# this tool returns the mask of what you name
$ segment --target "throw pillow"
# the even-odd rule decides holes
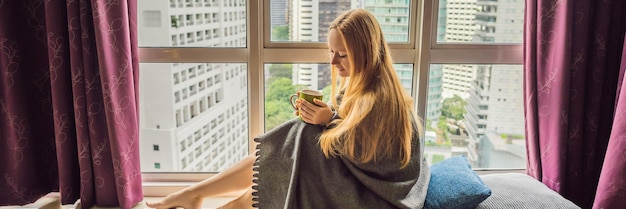
[[[424,208],[429,209],[470,209],[475,207],[491,195],[491,190],[483,183],[481,179],[472,169],[467,159],[463,156],[455,156],[430,166],[431,176],[427,192]]]

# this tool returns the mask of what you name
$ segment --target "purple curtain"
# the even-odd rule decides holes
[[[136,0],[101,1],[93,0],[56,1],[34,0],[0,0],[0,126],[0,163],[0,205],[23,205],[34,201],[50,192],[60,192],[62,204],[72,204],[79,198],[84,209],[97,205],[130,208],[142,200],[138,139],[138,73],[136,18]]]
[[[619,67],[624,58],[622,54],[626,27],[626,10],[624,1],[614,0],[578,0],[574,1],[554,0],[543,0],[531,1],[527,0],[525,11],[524,68],[525,72],[525,108],[528,161],[527,169],[528,173],[583,208],[619,208],[626,204],[624,179],[626,167],[624,165],[624,129],[626,122],[623,118],[626,97],[617,98],[619,76],[624,74],[624,67]]]
[[[622,53],[622,63],[620,67],[620,77],[618,86],[618,99],[616,103],[616,108],[615,117],[613,123],[613,130],[611,134],[597,191],[594,204],[594,208],[618,208],[626,206],[626,89],[624,73],[626,68],[626,43]]]

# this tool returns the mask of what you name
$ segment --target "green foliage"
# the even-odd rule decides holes
[[[285,25],[284,26],[278,25],[280,26],[275,26],[272,30],[272,35],[271,37],[272,41],[288,41],[289,39],[289,27]]]
[[[435,164],[444,160],[445,158],[445,156],[440,154],[433,154],[432,158],[431,165],[434,164]]]
[[[271,129],[280,124],[286,121],[295,117],[293,108],[290,104],[289,97],[296,92],[297,87],[292,84],[292,80],[290,78],[280,77],[273,77],[272,81],[269,85],[268,89],[265,96],[265,127],[266,131]]]
[[[437,129],[442,131],[446,131],[447,130],[447,126],[446,119],[444,116],[440,116],[438,121],[437,124]]]
[[[444,143],[445,143],[449,144],[450,142],[449,136],[448,135],[448,131],[446,117],[442,116],[441,115],[437,123],[437,127],[438,133],[440,133],[443,135],[444,139]]]
[[[327,86],[322,89],[322,93],[324,96],[324,101],[326,102],[331,100],[330,95],[331,97],[331,86],[329,85]]]
[[[425,126],[427,131],[435,131],[435,129],[430,125],[432,125],[432,121],[430,119],[426,119]]]
[[[464,99],[457,95],[453,97],[444,99],[442,105],[442,115],[448,118],[454,118],[452,119],[458,120],[463,119],[463,115],[466,113],[465,106],[467,103]]]
[[[292,64],[271,64],[269,67],[269,78],[267,79],[267,83],[269,84],[273,83],[276,79],[281,78],[286,78],[290,80],[291,80],[293,71]]]
[[[512,138],[510,139],[525,139],[525,136],[523,135],[512,135],[504,134],[500,134],[500,136],[502,139],[506,139],[510,137]]]
[[[294,94],[296,91],[296,87],[292,84],[292,80],[287,78],[276,78],[273,82],[269,84],[269,87],[265,96],[265,100],[267,104],[268,101],[279,101],[288,102],[289,100],[290,95]]]
[[[267,131],[273,128],[290,119],[294,118],[294,112],[292,106],[288,102],[284,101],[278,101],[270,101],[266,102],[265,107],[265,119],[266,117],[265,126]]]

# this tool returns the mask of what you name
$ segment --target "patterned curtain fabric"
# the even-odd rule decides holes
[[[93,0],[53,1],[39,0],[0,0],[0,139],[0,205],[21,205],[31,203],[50,192],[60,192],[63,204],[72,204],[80,198],[82,208],[89,208],[95,205],[129,208],[142,200],[138,134],[138,68],[136,30],[136,0],[103,1]]]
[[[622,63],[620,67],[620,77],[618,86],[618,99],[616,103],[616,110],[613,125],[613,130],[611,134],[605,158],[594,203],[594,208],[620,208],[626,206],[626,89],[624,73],[626,68],[626,43],[622,53]]]
[[[626,27],[626,5],[623,1],[613,0],[578,0],[574,1],[556,0],[526,1],[525,18],[524,68],[525,72],[525,109],[528,158],[528,173],[583,208],[592,208],[596,197],[595,206],[599,208],[619,208],[626,205],[624,175],[624,134],[616,135],[626,127],[626,122],[618,116],[623,114],[623,105],[616,108],[616,104],[626,104],[624,96],[620,101],[617,96],[619,76],[625,71],[620,65],[624,58],[622,54]],[[616,200],[601,202],[598,198]],[[598,182],[602,173],[603,181]],[[615,145],[607,149],[608,144]]]

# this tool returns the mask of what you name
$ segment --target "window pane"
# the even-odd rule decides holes
[[[140,63],[140,134],[141,166],[142,172],[175,172],[188,171],[219,172],[248,155],[248,113],[247,68],[245,64],[230,63]]]
[[[284,122],[295,117],[294,110],[290,104],[289,97],[297,91],[304,89],[310,89],[319,91],[323,93],[325,101],[330,101],[330,77],[330,64],[288,63],[273,63],[271,64],[265,64],[265,130],[267,131]],[[413,64],[394,64],[394,67],[403,85],[409,94],[412,90]]]
[[[246,47],[246,0],[172,0],[166,1],[138,0],[138,41],[140,47],[165,47],[169,46],[180,47]]]
[[[523,37],[524,7],[524,0],[439,0],[439,11],[437,35],[437,42],[456,43],[478,43],[482,44],[487,43],[522,43]]]
[[[361,1],[347,0],[270,0],[271,41],[318,42],[325,42],[330,24],[339,14],[353,8],[363,8],[373,13],[377,18],[388,42],[400,42],[404,43],[408,42],[409,30],[409,13],[410,0],[365,0]]]
[[[428,99],[427,103],[426,130],[425,136],[426,146],[425,152],[431,164],[436,163],[451,156],[460,155],[467,156],[474,168],[526,168],[526,155],[524,129],[523,100],[523,73],[521,65],[447,65],[431,65],[430,70]]]

